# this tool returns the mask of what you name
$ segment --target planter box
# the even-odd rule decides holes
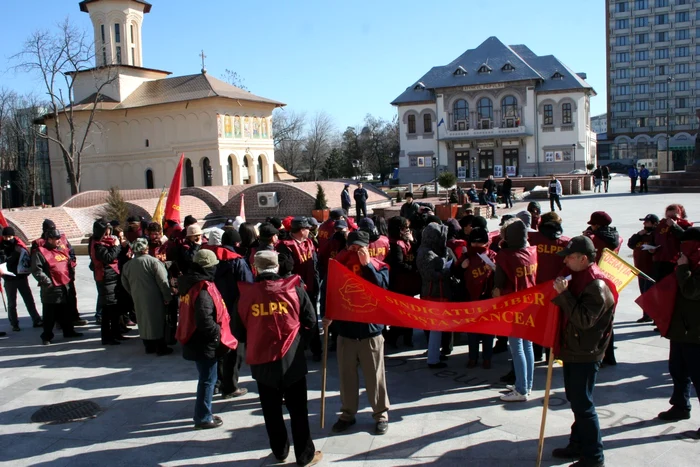
[[[445,204],[441,205],[436,205],[436,213],[437,217],[444,221],[450,218],[456,218],[459,205],[457,204]]]
[[[323,210],[312,210],[312,216],[320,223],[322,223],[328,219],[330,214],[330,210],[329,209],[325,209]]]

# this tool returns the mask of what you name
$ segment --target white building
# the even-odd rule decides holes
[[[607,114],[602,114],[595,116],[591,117],[591,128],[594,133],[599,134],[607,133],[608,126],[607,123]]]
[[[538,56],[524,45],[507,46],[495,37],[490,37],[476,48],[465,52],[448,65],[434,67],[399,96],[391,103],[397,106],[400,123],[399,179],[403,182],[420,182],[432,179],[437,171],[453,170],[459,179],[482,178],[492,174],[498,177],[505,173],[528,176],[567,172],[573,169],[585,169],[586,163],[595,163],[596,134],[590,129],[590,98],[597,94],[585,80],[585,74],[576,74],[553,56]],[[436,157],[437,169],[432,165]]]
[[[274,157],[271,114],[274,109],[285,104],[252,94],[208,75],[205,70],[197,74],[178,77],[167,77],[171,73],[143,67],[142,26],[144,16],[153,6],[142,0],[86,0],[79,3],[81,11],[89,13],[93,25],[97,67],[80,71],[74,75],[74,117],[78,128],[84,128],[100,85],[109,82],[102,90],[94,124],[90,129],[86,151],[82,155],[81,191],[117,186],[123,189],[156,188],[169,185],[181,153],[186,157],[183,186],[233,185],[274,181]],[[64,163],[59,147],[52,143],[49,148],[55,204],[60,203],[71,196]],[[47,124],[50,132],[54,125]]]

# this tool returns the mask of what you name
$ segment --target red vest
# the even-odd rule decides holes
[[[179,311],[179,319],[175,338],[182,344],[186,344],[189,341],[196,329],[195,306],[196,301],[200,293],[204,288],[209,293],[214,303],[216,314],[215,321],[220,327],[220,343],[231,349],[236,349],[238,344],[236,338],[232,335],[230,325],[230,317],[223,299],[220,293],[214,283],[206,281],[200,281],[190,289],[186,295],[180,298]]]
[[[642,246],[646,244],[650,244],[653,239],[653,234],[650,234],[642,236],[640,241],[639,241],[634,245],[633,252],[634,266],[648,275],[652,273],[653,267],[653,254],[649,251],[642,250]]]
[[[323,247],[323,245],[331,239],[335,231],[335,226],[334,228],[335,221],[331,219],[328,219],[319,226],[318,231],[317,239],[319,244],[319,248]]]
[[[96,257],[95,250],[95,245],[99,243],[107,247],[111,247],[115,245],[115,242],[113,238],[109,237],[110,238],[104,238],[98,242],[93,240],[90,246],[90,258],[91,258],[94,270],[94,277],[96,282],[100,282],[104,280],[105,266],[108,266],[118,274],[120,273],[117,258],[110,264],[106,265]]]
[[[301,287],[300,277],[295,275],[288,278],[272,281],[265,280],[253,283],[239,283],[241,297],[238,303],[238,312],[247,331],[247,339],[246,362],[250,365],[258,365],[280,360],[286,354],[293,343],[301,327],[299,318],[300,310],[299,298],[294,287]]]
[[[40,247],[38,244],[38,251],[42,254],[49,266],[50,270],[50,276],[55,287],[68,285],[71,281],[71,263],[68,254],[64,251],[58,248],[48,249],[42,244]]]
[[[319,270],[321,274],[321,278],[325,280],[328,272],[328,264],[330,259],[334,259],[337,255],[343,248],[342,243],[336,238],[332,238],[328,241],[326,241],[324,245],[319,248],[318,258],[319,264]]]
[[[493,270],[483,260],[477,253],[486,254],[495,264],[496,253],[486,247],[482,251],[471,248],[462,260],[469,259],[469,265],[464,271],[465,284],[468,295],[467,301],[475,301],[490,298],[493,287]]]
[[[213,251],[216,255],[217,259],[221,261],[228,261],[241,258],[243,257],[241,255],[222,246],[213,246],[206,244],[208,245],[202,245],[201,248],[202,249]]]
[[[530,244],[537,247],[537,271],[536,280],[537,284],[543,283],[557,278],[563,266],[563,258],[556,253],[562,251],[568,244],[571,238],[563,236],[558,239],[551,239],[539,232],[529,232],[528,239]]]
[[[168,243],[167,243],[156,246],[149,245],[149,255],[154,257],[162,262],[167,262],[167,255]]]
[[[658,262],[671,262],[675,263],[680,255],[680,240],[671,232],[671,227],[667,225],[664,218],[657,226],[653,233],[654,243],[655,245],[659,246],[653,254],[653,261]],[[686,220],[677,220],[677,222],[681,227],[686,228],[693,225]]]
[[[388,238],[385,236],[381,236],[375,241],[369,243],[368,249],[370,256],[379,260],[380,261],[384,261],[389,252],[390,244]]]
[[[598,263],[603,253],[603,249],[606,248],[610,249],[608,244],[600,237],[595,234],[595,230],[587,234],[592,241],[596,251],[595,263]],[[623,238],[618,235],[618,246],[614,250],[615,254],[619,252],[623,242]]]
[[[467,252],[467,242],[464,240],[454,238],[447,241],[447,247],[451,249],[455,255],[458,260]]]
[[[315,293],[317,285],[315,279],[315,270],[313,258],[315,247],[312,241],[309,238],[302,242],[299,242],[294,239],[285,239],[279,243],[286,245],[292,253],[294,261],[294,267],[292,272],[300,276],[305,284],[307,292],[311,294]]]
[[[70,250],[69,246],[70,244],[64,234],[60,234],[62,235],[57,243],[56,249],[62,252],[70,258]],[[34,241],[32,245],[32,249],[42,247],[44,247],[47,241],[43,238],[39,238]],[[77,264],[75,260],[71,260],[71,265],[74,269]]]
[[[513,250],[509,249],[501,249],[496,256],[496,263],[505,273],[508,279],[508,283],[501,291],[501,295],[504,295],[535,286],[538,266],[537,259],[537,246],[530,246],[524,249]]]
[[[357,253],[346,249],[337,254],[335,258],[338,262],[344,266],[349,269],[355,274],[361,277],[361,270],[362,266],[359,260]],[[385,263],[375,258],[370,258],[370,262],[374,265],[375,268],[378,272],[382,267],[390,267]]]

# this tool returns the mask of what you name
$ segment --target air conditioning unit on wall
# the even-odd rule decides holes
[[[258,203],[258,207],[263,208],[273,208],[278,206],[279,202],[278,197],[276,192],[260,192],[257,196]]]

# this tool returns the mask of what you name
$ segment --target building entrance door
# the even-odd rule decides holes
[[[504,172],[510,176],[518,176],[518,160],[519,154],[518,149],[504,149]]]
[[[470,176],[469,163],[469,151],[455,151],[455,162],[456,166],[455,169],[455,174],[458,179],[466,179]]]
[[[479,156],[479,178],[486,178],[490,175],[493,175],[494,161],[494,150],[481,150]]]

